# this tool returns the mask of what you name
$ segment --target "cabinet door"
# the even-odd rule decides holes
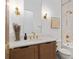
[[[37,51],[37,47],[35,46],[28,46],[30,47],[19,48],[11,50],[10,55],[10,59],[36,59],[36,57],[37,59],[36,54],[39,54],[34,51]]]
[[[56,59],[56,43],[54,42],[50,43],[42,44],[40,46],[39,52],[40,50],[40,59]]]

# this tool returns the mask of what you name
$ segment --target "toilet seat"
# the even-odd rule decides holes
[[[63,49],[58,49],[59,51],[60,52],[66,55],[71,55],[70,51],[66,49],[62,48]]]

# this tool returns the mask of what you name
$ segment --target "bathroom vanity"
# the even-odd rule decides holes
[[[8,34],[8,37],[6,41],[7,42],[6,45],[8,46],[6,50],[6,55],[8,58],[5,59],[56,59],[56,43],[57,39],[59,41],[60,38],[61,40],[61,29],[60,27],[61,23],[60,25],[61,13],[61,0],[49,0],[51,1],[45,0],[10,0],[6,3],[9,3],[9,7],[7,4],[8,8],[6,9],[8,9],[7,13],[10,15],[7,15],[8,19],[7,18],[8,24],[7,23],[8,27],[9,30],[7,36]],[[14,26],[15,24],[18,25],[19,29],[20,30],[14,30],[17,29],[17,26]],[[26,32],[27,39],[25,40],[24,38]],[[9,52],[7,52],[8,49]],[[18,41],[17,39],[18,36]]]
[[[24,46],[14,48],[10,49],[8,50],[10,50],[9,53],[9,59],[56,59],[56,41],[51,41],[47,42],[43,41],[43,42],[36,44]]]

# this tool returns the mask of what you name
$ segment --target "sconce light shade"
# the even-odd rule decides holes
[[[45,19],[47,19],[47,13],[45,13],[44,18]]]
[[[20,15],[20,11],[19,11],[18,7],[14,8],[16,9],[15,13],[18,17]]]

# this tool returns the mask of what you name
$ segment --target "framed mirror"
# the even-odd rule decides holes
[[[24,15],[26,19],[23,21],[24,25],[24,29],[23,27],[24,32],[27,32],[25,33],[30,32],[28,33],[35,32],[40,32],[41,31],[39,27],[41,24],[41,6],[42,8],[41,4],[41,0],[37,1],[38,0],[24,0]]]

